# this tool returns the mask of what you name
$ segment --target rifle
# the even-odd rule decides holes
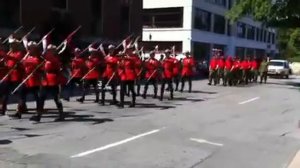
[[[56,28],[52,28],[46,35],[42,37],[42,39],[37,43],[38,47],[42,42],[44,37],[46,37],[50,35],[55,29]]]
[[[20,31],[23,27],[24,26],[20,26],[19,28],[15,30],[12,34],[15,34]],[[1,43],[4,44],[9,40],[10,36],[9,36]]]
[[[37,27],[33,27],[30,31],[21,38],[21,40],[22,42],[24,38],[25,38],[33,32],[36,28]]]
[[[62,47],[64,45],[65,41],[66,41],[76,34],[81,28],[82,26],[81,25],[79,26],[72,32],[67,36],[67,39],[66,37],[64,41],[63,39],[63,42],[56,48],[58,49]]]
[[[147,82],[152,78],[157,71],[157,68],[156,70],[152,72],[152,73],[147,80]]]
[[[82,82],[91,72],[97,68],[97,66],[94,67],[85,74],[81,79]]]
[[[26,81],[27,82],[32,75],[44,64],[45,60],[43,61],[29,74],[22,82],[22,83],[19,84],[14,90],[11,94],[13,94],[18,90],[19,90],[22,85],[23,87],[23,83],[24,85]]]

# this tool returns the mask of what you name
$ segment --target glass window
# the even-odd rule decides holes
[[[226,7],[226,0],[206,0],[206,2],[207,2],[221,6]]]
[[[208,12],[200,9],[196,9],[195,11],[194,24],[194,28],[201,30],[208,31],[210,31],[211,23],[211,13]]]
[[[221,34],[225,34],[225,17],[220,15],[214,15],[214,32],[217,33]]]
[[[275,44],[276,38],[276,37],[275,33],[272,33],[272,44]]]
[[[195,56],[196,60],[202,61],[207,60],[209,60],[210,56],[210,44],[207,43],[193,42],[194,58]]]
[[[267,37],[268,33],[265,29],[264,32],[263,42],[267,42]]]
[[[245,23],[239,22],[237,24],[237,36],[241,38],[245,38],[246,36],[246,25],[244,24]]]
[[[144,12],[143,19],[143,27],[150,27],[154,28],[159,27],[182,27],[183,25],[183,8],[181,7],[179,8],[168,8],[150,9],[146,9],[142,12]]]
[[[259,41],[260,37],[260,29],[258,28],[256,28],[256,41]]]
[[[229,21],[227,23],[227,35],[230,36],[232,35],[231,30],[232,27]]]
[[[255,38],[255,27],[250,25],[247,25],[247,39],[254,40]]]

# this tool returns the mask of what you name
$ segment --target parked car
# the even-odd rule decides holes
[[[272,60],[269,62],[268,69],[268,75],[270,76],[274,76],[282,78],[289,78],[289,77],[291,70],[289,64],[290,63],[286,60]]]

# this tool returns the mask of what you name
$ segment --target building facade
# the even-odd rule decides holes
[[[192,51],[192,52],[198,60],[210,59],[212,49],[215,48],[222,49],[226,55],[237,56],[242,57],[246,55],[255,55],[259,57],[268,54],[271,56],[275,55],[278,51],[276,47],[276,33],[275,29],[263,27],[262,23],[253,21],[250,17],[244,17],[232,25],[225,17],[226,12],[230,9],[233,2],[233,0],[143,0],[143,39],[144,45],[150,48],[155,44],[158,43],[161,48],[167,48],[171,46],[176,46],[176,52]]]
[[[142,32],[142,1],[132,0],[0,0],[0,26],[3,30],[7,28],[12,29],[16,28],[22,25],[28,29],[31,27],[36,26],[40,31],[44,32],[49,30],[49,27],[56,26],[56,32],[61,31],[62,34],[66,33],[73,29],[79,25],[83,25],[80,33],[85,37],[90,37],[95,36],[112,39],[118,39],[123,37],[130,33],[141,34]]]

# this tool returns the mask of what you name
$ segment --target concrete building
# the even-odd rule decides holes
[[[265,28],[260,22],[256,22],[251,19],[252,18],[246,17],[231,25],[228,20],[224,17],[226,13],[231,7],[233,0],[143,0],[143,41],[146,48],[150,48],[158,43],[161,48],[169,48],[174,45],[176,46],[176,52],[191,51],[198,60],[209,59],[211,55],[212,48],[218,48],[223,50],[226,55],[237,55],[241,57],[247,55],[254,55],[261,56],[265,54],[273,55],[277,52],[276,45],[276,31],[271,28]]]
[[[94,36],[112,39],[119,39],[133,32],[136,34],[142,34],[142,1],[138,0],[0,0],[0,28],[4,30],[8,28],[13,29],[22,25],[28,29],[35,26],[42,32],[48,31],[51,27],[56,26],[56,32],[60,32],[63,34],[68,32],[78,25],[82,25],[82,28],[80,32],[84,37]],[[5,33],[5,30],[0,33]]]

